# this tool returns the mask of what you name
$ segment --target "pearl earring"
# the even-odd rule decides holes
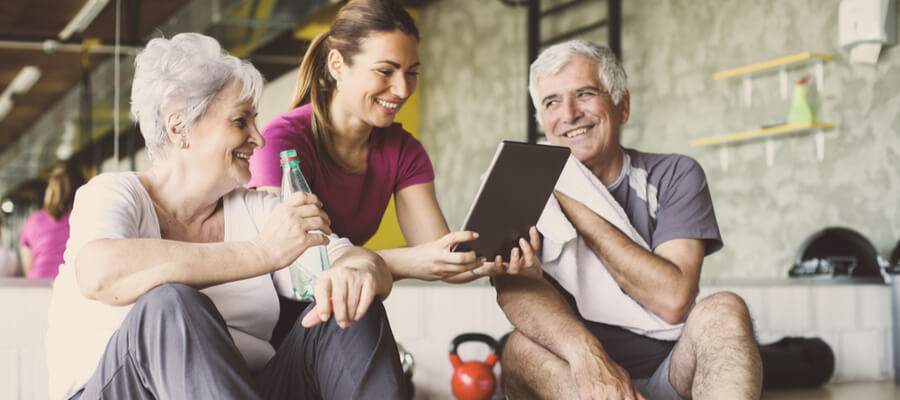
[[[180,147],[183,149],[187,149],[188,145],[187,141],[186,140],[182,140],[180,143]]]

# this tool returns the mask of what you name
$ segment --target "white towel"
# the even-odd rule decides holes
[[[575,297],[578,310],[585,319],[622,327],[638,334],[662,340],[676,340],[681,333],[684,324],[669,324],[644,307],[623,291],[600,260],[580,237],[561,209],[555,197],[551,196],[537,224],[537,228],[544,236],[541,257],[544,271],[556,279],[559,284]],[[650,248],[629,221],[627,215],[598,178],[585,166],[574,157],[570,156],[555,189],[581,202],[615,226],[633,241],[646,249]],[[627,153],[624,165],[630,165]]]

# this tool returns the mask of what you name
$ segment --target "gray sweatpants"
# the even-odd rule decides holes
[[[251,373],[228,332],[223,318],[209,298],[195,289],[182,284],[166,284],[155,288],[139,298],[119,329],[111,338],[95,372],[82,391],[76,394],[73,399],[348,399],[395,399],[408,397],[396,346],[383,305],[376,301],[362,319],[345,329],[339,328],[333,319],[309,329],[302,327],[298,319],[270,362],[257,375]],[[313,309],[311,304],[302,315]]]

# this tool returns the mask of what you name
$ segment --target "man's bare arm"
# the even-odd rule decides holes
[[[669,323],[677,323],[683,320],[693,303],[698,291],[699,279],[705,249],[703,241],[695,239],[672,239],[661,244],[652,252],[644,249],[599,215],[580,202],[559,192],[554,192],[561,207],[578,232],[600,259],[622,289],[641,304]]]

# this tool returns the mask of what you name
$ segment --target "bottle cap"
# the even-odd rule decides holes
[[[299,161],[299,158],[295,149],[288,149],[280,152],[280,163],[283,164],[290,161]]]

